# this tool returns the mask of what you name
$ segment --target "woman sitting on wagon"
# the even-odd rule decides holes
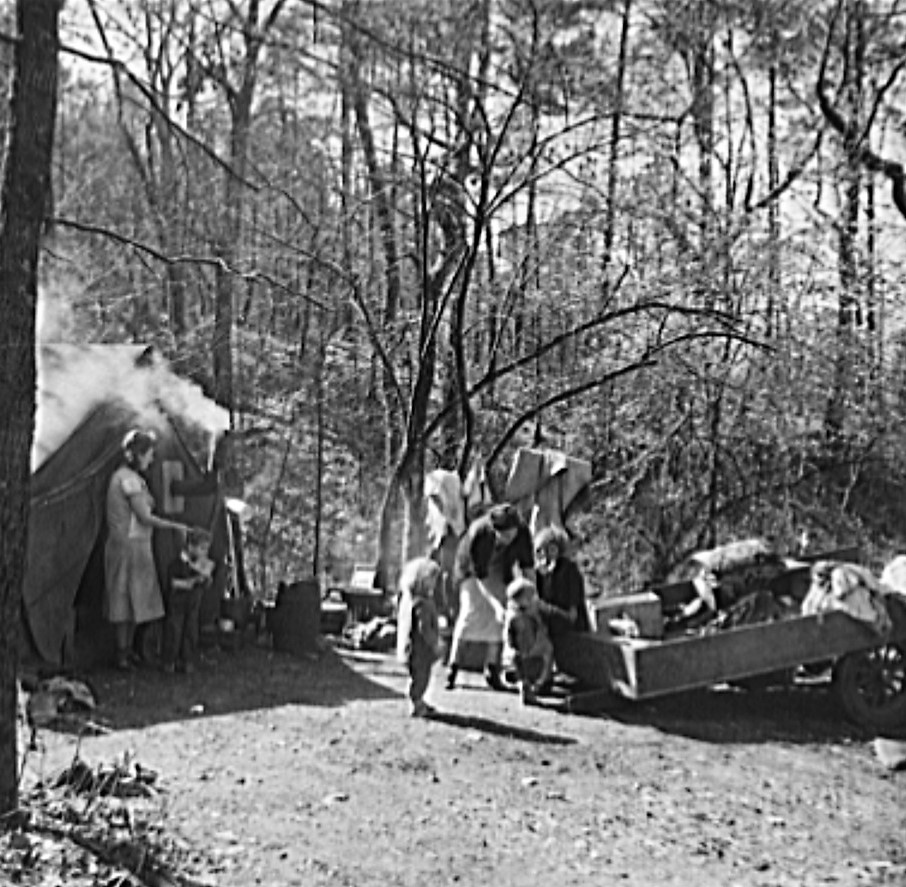
[[[554,656],[556,661],[557,647],[564,637],[573,632],[586,632],[591,630],[585,591],[585,582],[581,571],[569,553],[569,540],[565,531],[553,526],[548,526],[536,533],[534,542],[535,562],[539,600],[538,608],[554,646]]]

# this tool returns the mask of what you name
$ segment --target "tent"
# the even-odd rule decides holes
[[[203,619],[215,619],[226,583],[237,578],[241,562],[238,521],[224,505],[215,472],[203,470],[187,443],[188,436],[212,435],[211,417],[224,424],[222,412],[196,388],[174,374],[154,349],[141,346],[42,345],[38,354],[38,403],[33,451],[27,558],[23,592],[24,652],[55,666],[89,665],[107,656],[113,650],[113,631],[101,616],[104,585],[105,498],[108,480],[120,461],[120,443],[126,431],[135,426],[153,427],[158,436],[157,457],[148,480],[160,513],[189,525],[206,527],[212,531],[212,556],[218,564],[214,584],[203,605]],[[160,573],[179,549],[180,541],[176,532],[159,531],[155,533],[155,555]]]

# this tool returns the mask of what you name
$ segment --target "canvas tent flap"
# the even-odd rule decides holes
[[[101,618],[106,495],[109,479],[121,459],[120,444],[127,430],[137,424],[147,425],[150,413],[126,405],[122,398],[97,392],[77,403],[67,403],[65,392],[72,382],[64,377],[68,357],[84,368],[96,352],[96,376],[125,360],[139,370],[147,365],[157,381],[164,371],[142,346],[95,346],[42,346],[43,360],[39,367],[39,403],[43,416],[37,424],[33,460],[39,462],[32,473],[26,570],[23,585],[23,622],[34,653],[47,662],[60,665],[71,664],[85,623],[89,626],[85,644],[92,644],[91,632],[110,631]],[[157,456],[148,480],[160,513],[165,499],[172,510],[168,516],[184,524],[208,528],[213,534],[211,557],[219,564],[211,594],[214,608],[219,608],[219,596],[223,589],[227,548],[226,514],[216,480],[202,471],[172,421],[172,415],[155,399],[153,426],[158,435]],[[154,533],[155,556],[160,576],[179,549],[180,539],[173,530]],[[196,414],[208,408],[189,392]],[[174,474],[182,477],[179,491],[169,488]],[[138,375],[131,380],[144,385]],[[216,417],[216,404],[210,411]]]
[[[56,453],[48,458],[33,478],[29,523],[29,540],[23,596],[25,620],[35,652],[45,661],[64,665],[74,656],[77,596],[83,596],[94,605],[93,621],[96,629],[103,592],[103,570],[87,571],[96,545],[103,542],[107,482],[120,460],[120,441],[134,420],[128,412],[106,405],[95,410]],[[176,521],[213,530],[211,558],[223,559],[228,533],[220,526],[227,518],[216,494],[185,497],[180,513],[171,515]],[[148,482],[157,502],[163,501],[163,464],[179,461],[186,479],[202,480],[202,472],[173,427],[159,431],[157,450],[159,455]],[[155,557],[160,575],[164,575],[167,563],[179,552],[180,540],[174,531],[155,532]],[[214,579],[219,589],[223,588],[223,575]]]
[[[73,606],[78,588],[103,523],[107,482],[120,456],[119,444],[129,425],[129,415],[121,409],[106,404],[90,414],[61,448],[47,458],[32,479],[26,571],[23,589],[23,605],[30,637],[40,657],[52,663],[65,661],[72,649],[74,625]]]

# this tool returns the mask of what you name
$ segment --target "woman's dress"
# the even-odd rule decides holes
[[[532,564],[532,548],[527,528],[509,545],[501,547],[497,534],[486,515],[472,523],[460,543],[455,572],[459,585],[459,609],[451,643],[450,662],[455,664],[461,661],[464,643],[502,644],[507,585],[514,576],[514,563],[526,568]],[[492,597],[500,606],[496,609],[487,598]]]
[[[164,617],[164,608],[152,546],[152,528],[139,521],[131,503],[142,497],[152,509],[154,500],[143,477],[127,465],[115,470],[108,486],[106,504],[108,534],[105,549],[105,585],[106,589],[104,615],[110,622],[131,622],[138,624],[155,620]]]

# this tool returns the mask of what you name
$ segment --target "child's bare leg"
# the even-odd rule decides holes
[[[553,656],[552,651],[541,658],[542,664],[540,673],[537,679],[534,683],[534,689],[537,691],[549,684],[552,678],[553,670]]]
[[[429,685],[432,665],[432,660],[417,658],[410,663],[409,673],[410,677],[408,691],[410,702],[410,713],[415,716],[423,716],[432,710],[423,699]]]
[[[540,658],[534,656],[523,659],[519,667],[520,689],[520,696],[524,704],[530,704],[536,701],[538,683],[537,678],[542,669],[542,663]]]

